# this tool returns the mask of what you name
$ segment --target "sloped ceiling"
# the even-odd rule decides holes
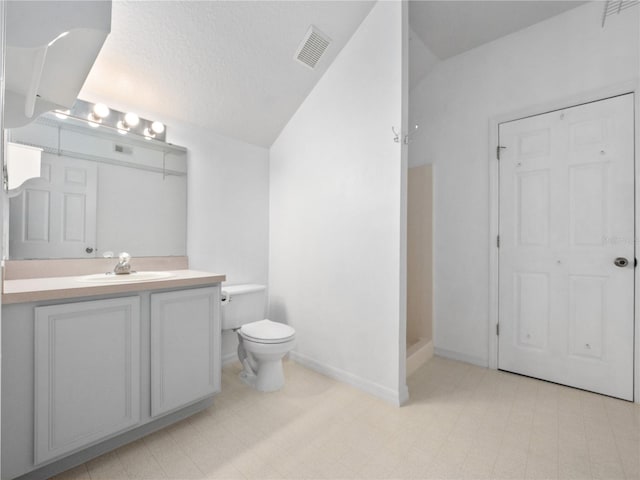
[[[560,14],[588,2],[578,0],[570,1],[548,0],[473,0],[469,1],[459,0],[411,0],[409,4],[410,37],[409,48],[409,84],[411,90],[421,81],[438,62],[462,53]]]
[[[410,24],[413,30],[436,56],[443,60],[550,18],[587,2],[584,1],[536,0],[473,0],[467,1],[431,0],[429,1],[411,1],[409,5]]]
[[[205,127],[227,136],[262,146],[270,145],[372,8],[373,1],[125,1],[113,1],[112,30],[79,96],[105,98],[187,123]],[[333,41],[313,71],[292,58],[310,25],[315,25]]]
[[[373,0],[355,1],[140,1],[114,0],[113,5],[112,30],[80,95],[84,98],[112,99],[116,105],[133,105],[142,111],[200,126],[239,140],[266,147],[270,146],[331,63],[373,7]],[[420,0],[409,3],[410,35],[410,87],[415,86],[437,62],[541,21],[585,3],[581,1],[510,0],[442,1]],[[310,24],[315,25],[333,41],[314,71],[292,59]]]

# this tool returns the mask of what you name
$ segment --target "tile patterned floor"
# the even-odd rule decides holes
[[[238,379],[239,365],[227,366],[223,373],[223,390],[211,408],[164,430],[59,475],[55,480],[184,479],[525,479],[640,479],[640,405],[436,357],[409,378],[410,404],[398,409],[359,391],[290,362],[285,362],[287,383],[283,391],[264,395],[246,388]]]

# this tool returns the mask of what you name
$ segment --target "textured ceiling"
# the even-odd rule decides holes
[[[262,146],[270,146],[291,117],[373,6],[374,1],[266,1],[138,1],[114,0],[111,32],[80,94],[81,98],[98,98],[113,101],[115,105],[126,105],[167,118],[207,128],[227,136]],[[523,0],[429,1],[410,1],[410,82],[413,87],[438,62],[581,5],[585,1],[533,1]],[[314,71],[293,60],[297,47],[312,23],[333,40]]]
[[[409,8],[410,26],[432,53],[443,60],[557,15],[587,2],[584,1],[540,0],[536,1],[522,0],[487,0],[465,1],[443,0],[439,1],[411,1]]]
[[[373,6],[373,1],[217,1],[118,1],[113,2],[112,30],[79,96],[111,99],[117,104],[134,106],[148,112],[211,129],[224,135],[258,145],[270,146],[285,125]],[[314,71],[293,60],[297,48],[312,23],[333,40]]]

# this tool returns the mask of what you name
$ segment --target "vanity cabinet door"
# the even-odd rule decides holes
[[[81,302],[35,308],[35,463],[39,464],[129,428],[140,421],[140,300],[138,296],[113,299]]]
[[[220,390],[221,357],[220,348],[221,327],[220,320],[220,291],[218,286],[162,293],[151,294],[151,413],[153,417],[161,415],[216,393]]]

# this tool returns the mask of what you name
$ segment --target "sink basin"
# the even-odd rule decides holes
[[[106,283],[111,284],[135,282],[150,281],[170,278],[174,276],[172,273],[164,271],[139,271],[128,274],[116,275],[112,273],[104,273],[88,275],[77,277],[76,281],[90,283]]]

